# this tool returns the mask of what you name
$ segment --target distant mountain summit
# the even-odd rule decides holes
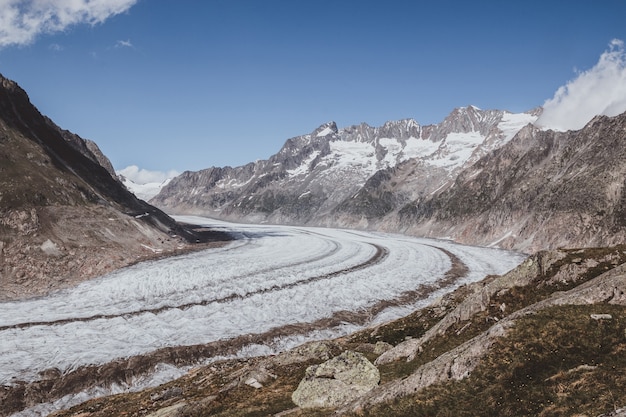
[[[422,126],[412,119],[387,122],[381,127],[372,127],[364,123],[339,129],[334,121],[322,125],[309,134],[288,139],[280,151],[268,159],[238,167],[211,168],[196,172],[186,172],[171,181],[151,202],[172,213],[193,213],[240,221],[302,224],[367,225],[369,218],[376,218],[386,215],[425,193],[432,192],[443,186],[456,176],[459,171],[475,162],[483,156],[506,143],[525,125],[534,121],[538,115],[534,113],[513,114],[505,111],[491,110],[484,111],[472,106],[455,109],[441,124]],[[389,178],[394,185],[370,202],[361,192],[379,185],[384,178]]]
[[[123,175],[124,174],[116,173],[117,177],[128,190],[141,200],[148,201],[159,193],[163,187],[167,185],[171,181],[171,177],[161,182],[156,182],[138,183]]]

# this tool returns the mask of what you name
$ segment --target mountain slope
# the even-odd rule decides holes
[[[342,207],[354,207],[350,200],[370,181],[378,181],[377,176],[394,175],[396,167],[408,177],[415,166],[423,166],[428,182],[414,176],[412,182],[403,182],[384,203],[393,206],[410,201],[421,193],[435,190],[461,169],[509,140],[524,125],[535,120],[536,114],[512,114],[501,111],[486,111],[471,106],[457,109],[439,125],[421,126],[412,119],[389,122],[380,127],[371,127],[366,124],[339,129],[334,122],[324,124],[310,134],[289,139],[278,153],[268,159],[239,167],[211,168],[197,172],[186,172],[170,182],[151,202],[171,212],[206,215],[223,218],[259,222],[265,221],[287,223],[327,224],[335,211],[346,212]],[[346,224],[355,224],[354,219],[348,219]],[[380,215],[379,210],[375,210],[371,215]],[[413,187],[419,180],[419,187]]]
[[[0,76],[0,283],[0,299],[39,294],[55,288],[66,286],[128,264],[160,251],[177,249],[189,241],[201,239],[200,235],[182,227],[161,211],[135,198],[101,165],[97,147],[62,129],[40,114],[30,102],[26,93],[16,83]]]
[[[407,230],[412,233],[448,236],[456,240],[481,244],[497,243],[501,246],[529,251],[545,247],[572,246],[601,246],[623,242],[626,237],[624,204],[626,200],[626,166],[623,162],[626,157],[626,113],[616,117],[597,117],[579,131],[561,132],[543,131],[529,125],[506,145],[483,158],[460,174],[451,187],[429,198],[417,199],[404,207],[394,221],[398,224],[409,225]]]

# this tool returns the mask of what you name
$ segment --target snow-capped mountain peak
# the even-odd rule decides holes
[[[439,124],[423,126],[413,119],[389,121],[378,127],[373,127],[365,123],[339,128],[334,121],[323,124],[309,134],[288,139],[278,153],[266,160],[231,169],[212,168],[176,178],[152,201],[172,211],[186,210],[218,216],[256,221],[269,219],[281,222],[303,222],[330,212],[339,204],[354,195],[377,173],[392,170],[401,165],[418,166],[433,173],[426,189],[430,191],[443,185],[437,181],[447,181],[462,169],[492,150],[508,142],[520,128],[537,118],[531,114],[515,114],[498,110],[482,110],[474,106],[456,108]]]
[[[312,136],[317,137],[324,137],[329,135],[338,133],[338,129],[336,123],[333,121],[327,123],[322,125],[317,129],[313,132]]]

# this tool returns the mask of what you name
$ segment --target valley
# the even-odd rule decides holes
[[[502,274],[519,264],[526,256],[514,252],[459,245],[452,242],[370,232],[302,227],[229,224],[208,219],[187,216],[176,219],[228,233],[238,238],[226,246],[139,264],[43,297],[0,304],[0,381],[5,387],[3,402],[4,414],[35,406],[37,401],[58,402],[52,407],[72,405],[72,399],[85,400],[85,392],[98,392],[97,386],[114,384],[114,391],[142,388],[142,381],[163,381],[184,374],[192,365],[225,357],[245,357],[279,352],[307,341],[344,335],[370,325],[401,317],[459,286],[477,281],[490,274]],[[97,369],[107,369],[121,363],[117,378]],[[159,376],[151,376],[157,364],[164,370]],[[142,374],[142,360],[153,365]],[[36,415],[42,408],[32,410],[19,415]],[[80,378],[81,384],[66,384],[73,378]],[[179,353],[169,355],[157,354],[166,350]]]
[[[626,402],[623,395],[612,393],[623,384],[625,277],[625,114],[592,118],[581,130],[560,132],[534,125],[542,109],[517,114],[468,106],[455,109],[442,123],[423,126],[411,119],[387,122],[378,128],[364,124],[340,128],[332,121],[307,134],[291,138],[271,158],[237,167],[213,167],[142,187],[116,174],[97,145],[55,125],[31,104],[25,90],[0,76],[0,415],[27,417],[46,415],[104,417],[113,415],[179,417],[210,415],[325,415],[336,412],[351,415],[414,415],[435,409],[462,416],[488,402],[493,416],[501,406],[510,415],[558,415],[561,408],[572,411],[580,401],[590,415],[599,415]],[[373,362],[381,381],[366,393],[319,411],[307,409],[291,396],[300,382],[311,378],[307,367],[358,354]],[[465,396],[476,383],[486,392]],[[595,381],[578,394],[585,378]],[[322,371],[321,380],[337,381]],[[518,352],[534,352],[521,359]]]

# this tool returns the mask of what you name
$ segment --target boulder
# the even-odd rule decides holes
[[[378,385],[380,378],[379,370],[359,352],[345,351],[340,355],[319,365],[310,366],[305,372],[305,376],[292,396],[293,403],[303,408],[325,408],[336,407],[358,398]]]
[[[285,366],[296,363],[301,363],[310,360],[320,360],[324,361],[328,360],[337,354],[340,350],[339,346],[335,343],[331,341],[314,341],[312,342],[306,343],[276,356],[271,359],[271,366]]]
[[[53,257],[57,257],[62,256],[62,253],[57,244],[53,242],[49,239],[47,239],[40,247],[43,252],[47,255]]]

